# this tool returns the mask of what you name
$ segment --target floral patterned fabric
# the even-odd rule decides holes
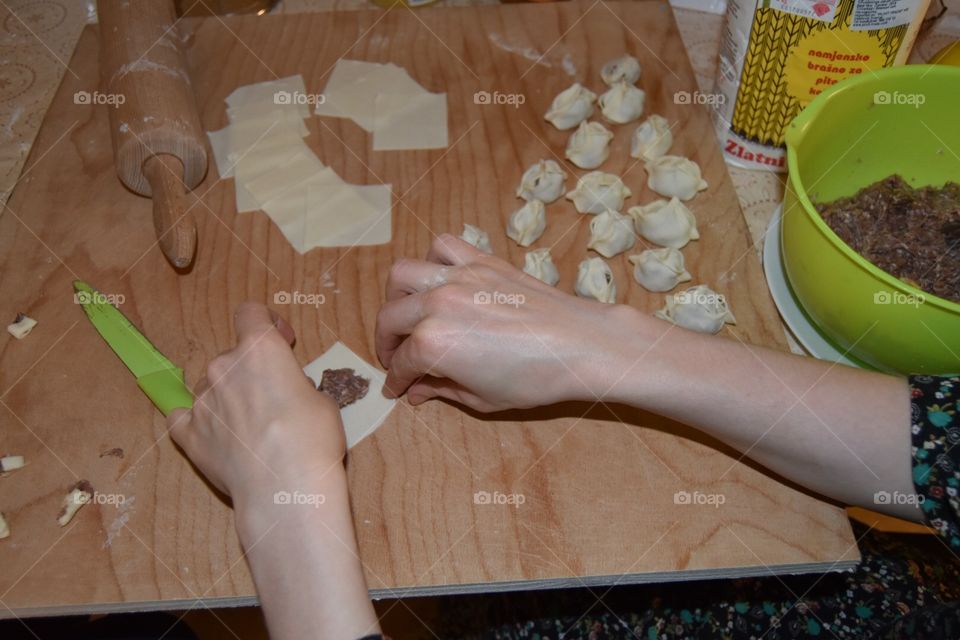
[[[957,414],[960,397],[960,376],[946,377],[914,376],[911,380],[911,422],[913,450],[913,480],[918,492],[923,498],[922,506],[928,522],[955,551],[960,551],[960,499],[957,494],[960,483],[960,448],[955,449],[960,442],[960,418]]]
[[[863,561],[853,572],[658,585],[518,593],[446,600],[445,628],[439,637],[462,637],[500,640],[615,639],[660,640],[716,638],[738,640],[900,638],[950,640],[960,639],[960,446],[960,419],[957,415],[960,377],[917,376],[910,378],[914,484],[928,522],[942,536],[882,534],[853,523]]]

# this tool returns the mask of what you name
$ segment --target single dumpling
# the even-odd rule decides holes
[[[611,87],[617,82],[625,82],[629,84],[634,84],[639,80],[641,73],[641,68],[637,59],[629,55],[624,56],[608,61],[601,69],[601,77],[604,83]]]
[[[574,83],[555,97],[548,112],[545,114],[545,118],[558,129],[563,130],[573,128],[592,115],[594,107],[593,103],[596,99],[597,95],[578,83]]]
[[[601,302],[613,304],[616,298],[616,287],[612,271],[603,259],[594,257],[581,262],[578,268],[577,280],[574,287],[576,294],[582,297],[594,299]]]
[[[597,122],[582,122],[578,128],[571,136],[567,145],[565,155],[575,165],[584,169],[594,169],[600,166],[609,156],[609,144],[613,137],[613,133]]]
[[[634,266],[633,274],[636,281],[650,292],[666,292],[676,287],[679,283],[692,280],[692,275],[686,270],[683,254],[677,249],[669,247],[657,249],[648,249],[637,255],[630,256],[628,259]]]
[[[643,112],[645,97],[644,91],[630,84],[620,82],[615,84],[606,92],[599,97],[598,102],[603,116],[609,121],[620,124],[624,124],[639,118]]]
[[[543,202],[535,199],[529,201],[510,216],[506,230],[507,236],[522,246],[527,247],[537,240],[544,232],[546,225],[545,208]]]
[[[664,308],[655,312],[655,316],[687,329],[704,333],[716,334],[721,330],[725,323],[735,324],[736,320],[728,307],[724,296],[715,292],[705,285],[699,285],[667,297]]]
[[[592,171],[579,178],[576,188],[566,194],[566,199],[571,200],[579,213],[600,214],[609,208],[619,212],[622,208],[625,199],[632,195],[631,191],[617,175],[599,171]]]
[[[594,250],[608,259],[633,247],[637,240],[632,221],[629,217],[609,209],[594,217],[590,223],[590,230],[591,234],[588,244],[588,249]]]
[[[528,252],[525,256],[523,271],[526,273],[551,286],[556,286],[560,278],[558,270],[551,257],[549,249],[543,248]]]
[[[550,203],[558,199],[564,191],[567,174],[555,160],[541,160],[526,170],[517,189],[516,196],[528,201],[536,199],[546,203]]]
[[[470,224],[464,224],[464,230],[460,238],[478,249],[489,254],[493,253],[488,233]]]
[[[636,128],[631,140],[631,156],[646,161],[650,161],[665,155],[671,147],[673,139],[669,123],[663,116],[652,114]]]
[[[679,249],[683,247],[691,240],[699,239],[699,235],[696,225],[696,220],[693,214],[678,198],[674,197],[669,201],[661,199],[646,205],[632,207],[627,211],[634,221],[636,232],[647,240],[661,246]]]
[[[676,197],[686,201],[692,199],[698,192],[706,189],[709,185],[702,177],[700,168],[697,163],[680,156],[665,155],[646,162],[645,167],[648,174],[648,187],[659,194],[669,198]]]

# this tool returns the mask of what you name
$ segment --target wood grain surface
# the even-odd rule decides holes
[[[186,22],[189,64],[203,124],[209,131],[227,123],[222,99],[239,85],[300,72],[316,93],[339,56],[401,64],[427,89],[448,92],[451,146],[446,150],[372,153],[370,136],[350,121],[310,118],[310,146],[349,182],[394,184],[394,242],[388,246],[295,253],[263,213],[235,214],[232,181],[219,181],[214,169],[194,193],[200,240],[195,267],[181,276],[171,269],[154,243],[150,201],[124,190],[114,172],[105,106],[75,105],[73,92],[97,88],[97,32],[88,27],[54,100],[21,181],[0,221],[0,314],[28,313],[41,323],[25,341],[0,336],[0,450],[27,455],[28,467],[0,480],[0,506],[14,533],[0,544],[0,615],[248,603],[255,593],[233,529],[232,512],[172,445],[161,417],[73,302],[71,280],[81,277],[117,299],[119,308],[196,382],[210,357],[233,346],[232,309],[243,300],[263,301],[287,317],[299,334],[295,355],[305,364],[339,339],[372,363],[374,321],[390,264],[401,256],[424,256],[435,235],[473,222],[489,231],[496,254],[521,266],[524,252],[503,234],[521,172],[538,158],[561,157],[567,137],[541,119],[553,96],[576,79],[597,91],[602,62],[628,51],[641,59],[648,110],[678,122],[674,151],[699,161],[711,188],[692,202],[703,238],[683,250],[695,279],[726,295],[739,322],[726,337],[784,348],[783,334],[703,106],[675,103],[675,91],[695,91],[693,76],[667,3],[645,1],[356,12]],[[414,409],[402,401],[381,429],[350,452],[348,466],[356,527],[371,591],[380,596],[835,570],[850,566],[859,556],[843,511],[782,483],[689,428],[622,406],[574,404],[484,417],[438,401]],[[566,201],[548,206],[549,229],[536,246],[552,246],[563,289],[571,292],[576,266],[586,255],[587,221]],[[124,506],[87,505],[64,530],[55,525],[60,500],[77,478],[87,478],[101,493],[125,495]],[[642,167],[628,156],[630,125],[614,128],[613,153],[602,169],[622,175],[636,196],[628,204],[651,201]],[[622,301],[651,312],[664,297],[646,293],[631,279],[624,255],[611,261]],[[524,95],[520,108],[474,103],[479,90]],[[674,496],[681,491],[724,495],[722,506],[677,505]],[[321,306],[273,304],[281,291],[325,294]],[[475,492],[523,495],[521,506],[475,504]],[[118,446],[124,458],[99,455]]]

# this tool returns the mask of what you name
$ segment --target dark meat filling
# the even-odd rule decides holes
[[[879,268],[928,293],[960,303],[960,184],[949,182],[942,187],[913,188],[898,175],[893,175],[861,190],[853,196],[816,206],[824,220],[849,246]]]
[[[354,370],[350,368],[328,369],[323,371],[321,382],[318,390],[328,394],[335,400],[341,409],[365,397],[369,389],[369,380],[356,374]]]

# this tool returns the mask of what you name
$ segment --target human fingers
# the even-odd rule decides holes
[[[426,291],[445,284],[448,267],[439,265],[433,262],[406,259],[402,259],[394,264],[390,271],[386,288],[386,300],[391,301],[408,295]]]
[[[435,238],[427,255],[427,260],[439,264],[455,266],[459,266],[488,255],[461,239],[446,233]]]
[[[382,365],[389,370],[395,352],[407,337],[411,335],[419,322],[423,319],[423,295],[414,295],[389,302],[383,305],[378,314],[375,332],[375,350]]]
[[[266,333],[276,331],[283,335],[276,322],[279,317],[265,306],[261,304],[250,302],[244,302],[238,306],[234,314],[234,321],[238,344],[244,343],[249,344],[260,340]]]

